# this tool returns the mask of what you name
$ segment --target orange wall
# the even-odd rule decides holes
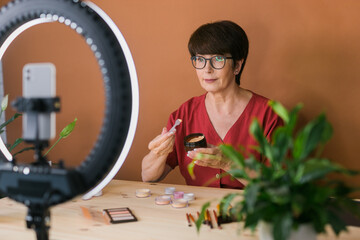
[[[358,139],[360,139],[360,110],[356,104],[360,101],[359,91],[360,87],[360,30],[358,26],[360,19],[360,2],[356,0],[341,1],[335,0],[252,1],[244,0],[185,0],[179,1],[147,0],[126,0],[122,1],[96,0],[95,2],[115,21],[126,39],[132,52],[139,77],[140,95],[140,110],[139,121],[135,139],[128,158],[116,178],[134,180],[141,180],[141,160],[147,152],[147,144],[156,135],[160,133],[162,127],[166,124],[169,114],[188,98],[204,93],[198,83],[187,52],[187,42],[190,35],[199,25],[212,21],[226,19],[234,21],[241,25],[247,33],[250,41],[250,51],[248,61],[242,79],[242,86],[273,99],[283,102],[289,108],[300,102],[306,104],[300,119],[308,120],[325,110],[335,129],[335,135],[326,149],[326,155],[348,167],[360,168],[360,164],[357,160]],[[80,38],[70,30],[59,24],[46,24],[32,28],[16,39],[4,56],[5,91],[10,94],[12,100],[21,93],[21,69],[25,63],[47,61],[53,62],[57,67],[57,91],[63,102],[62,111],[57,117],[57,133],[76,116],[79,120],[74,133],[58,145],[50,155],[51,160],[63,158],[68,165],[78,165],[89,152],[99,131],[103,113],[103,100],[102,85],[99,71],[90,51]],[[13,140],[21,135],[21,130],[15,124],[8,129],[9,139]],[[184,183],[177,170],[164,182],[177,183]],[[23,159],[32,157],[24,155]]]

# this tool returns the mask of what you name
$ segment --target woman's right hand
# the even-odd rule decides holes
[[[143,159],[142,164],[142,180],[146,182],[159,181],[165,177],[172,169],[166,164],[166,160],[169,153],[173,151],[173,148],[175,140],[175,132],[170,132],[164,127],[161,134],[157,136],[149,143],[148,147],[150,151]]]
[[[148,147],[150,151],[154,154],[158,156],[162,156],[166,155],[166,156],[171,152],[173,151],[173,148],[175,140],[175,131],[170,131],[172,132],[167,131],[166,127],[164,127],[160,135],[157,136],[149,143]]]

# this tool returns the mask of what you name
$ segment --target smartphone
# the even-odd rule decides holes
[[[51,63],[28,63],[23,68],[23,98],[51,98],[56,96],[56,70],[55,66]],[[23,138],[25,141],[46,140],[51,139],[55,137],[55,113],[47,113],[27,112],[23,114]]]

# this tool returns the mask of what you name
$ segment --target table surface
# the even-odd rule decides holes
[[[208,226],[203,225],[198,235],[194,226],[189,227],[186,218],[186,213],[190,213],[195,216],[205,202],[211,201],[210,210],[215,210],[220,199],[227,194],[237,190],[163,184],[159,183],[148,183],[118,180],[113,180],[103,191],[103,195],[89,200],[78,198],[51,208],[51,217],[50,240],[87,240],[114,239],[149,240],[154,239],[158,240],[191,239],[224,239],[228,240],[233,239],[251,240],[258,239],[257,233],[252,233],[248,230],[239,232],[241,225],[237,223],[224,224],[221,229],[216,228],[212,229]],[[31,239],[36,239],[35,232],[26,228],[25,218],[27,210],[25,206],[9,199],[5,198],[0,200],[0,237],[6,236],[6,240]],[[99,213],[104,209],[108,208],[129,207],[137,218],[136,222],[112,224],[107,224],[103,221],[98,219],[88,219],[82,214],[81,205]],[[177,209],[169,205],[155,205],[155,197],[164,194],[164,188],[174,186],[177,191],[191,192],[195,194],[196,199],[190,202],[189,207]],[[319,235],[318,240],[332,239],[342,239],[353,240],[360,238],[360,228],[349,227],[349,233],[343,233],[337,238],[330,230],[328,235]],[[149,188],[153,194],[147,198],[136,198],[135,193],[136,189]]]

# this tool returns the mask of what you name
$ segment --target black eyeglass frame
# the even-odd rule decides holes
[[[225,66],[227,58],[228,59],[235,59],[232,57],[228,57],[220,55],[215,55],[217,56],[214,56],[210,58],[206,58],[202,56],[192,56],[191,59],[192,64],[195,69],[202,69],[206,67],[207,61],[209,61],[212,68],[215,69],[220,70],[218,69],[223,69]],[[219,68],[213,66],[212,59],[218,57],[219,57],[219,56],[224,58],[224,63],[223,67]],[[201,68],[196,67],[194,63],[194,62],[196,58],[201,58],[205,60],[205,63],[203,67]]]

